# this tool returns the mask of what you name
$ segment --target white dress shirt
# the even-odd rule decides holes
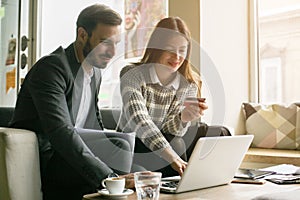
[[[84,73],[83,87],[81,99],[79,108],[76,120],[75,127],[78,128],[83,128],[85,124],[88,114],[91,104],[92,96],[91,91],[91,87],[90,85],[92,76],[94,75],[93,67],[84,65],[82,65],[82,66]]]
[[[176,76],[169,84],[164,86],[160,81],[155,70],[155,68],[156,67],[152,66],[149,68],[150,78],[152,82],[152,83],[156,83],[166,88],[178,90],[180,83],[180,76],[178,72],[176,72]]]

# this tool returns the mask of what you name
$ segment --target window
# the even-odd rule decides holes
[[[75,40],[76,34],[76,22],[79,12],[84,8],[91,4],[98,3],[107,5],[118,12],[123,19],[121,37],[121,42],[117,45],[116,54],[107,67],[102,72],[102,81],[99,96],[99,107],[120,107],[121,105],[120,86],[119,73],[122,67],[129,64],[129,63],[138,61],[139,54],[131,56],[127,56],[126,51],[135,52],[129,47],[127,39],[130,31],[131,35],[131,42],[136,49],[143,49],[148,39],[145,35],[150,33],[152,29],[148,27],[153,27],[160,19],[168,15],[168,0],[118,0],[63,0],[39,0],[40,6],[40,16],[39,20],[40,31],[38,39],[40,41],[37,56],[39,58],[52,52],[58,47],[61,46],[65,48]],[[138,21],[139,24],[133,29],[132,25]],[[68,12],[66,16],[66,8],[70,7],[71,4],[72,9],[68,9]],[[140,16],[136,16],[138,10]]]
[[[277,57],[272,57],[274,58],[261,58],[260,61],[260,65],[259,76],[261,81],[259,86],[260,88],[260,101],[263,102],[282,102],[282,89],[281,64],[281,59]]]
[[[252,15],[251,32],[251,74],[251,100],[263,103],[285,103],[287,104],[300,101],[300,77],[299,79],[300,70],[300,0],[255,0],[250,6]]]

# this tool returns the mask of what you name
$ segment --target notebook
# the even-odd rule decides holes
[[[176,188],[173,180],[179,177],[173,177],[163,178],[162,181],[160,191],[170,193],[178,193],[205,188],[227,184],[231,182],[243,159],[253,139],[253,135],[239,135],[235,136],[228,136],[206,137],[200,138],[197,142],[190,158],[187,166],[181,178],[177,181]]]

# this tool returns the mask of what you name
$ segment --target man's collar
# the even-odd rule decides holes
[[[73,44],[73,45],[75,56],[76,59],[79,64],[80,62],[80,61],[78,57],[77,50],[75,45],[75,41]]]
[[[78,56],[75,44],[75,43],[74,41],[73,45],[75,56],[77,62],[81,64],[82,69],[83,67],[84,72],[88,77],[92,77],[94,73],[93,66],[92,66],[85,62],[81,63],[80,62]]]

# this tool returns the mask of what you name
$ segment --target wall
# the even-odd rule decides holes
[[[200,56],[199,58],[200,50],[200,0],[190,0],[186,1],[178,0],[169,0],[169,16],[178,16],[184,20],[189,28],[191,33],[192,41],[192,48],[191,61],[192,65],[198,69],[200,72]]]
[[[0,17],[0,74],[0,106],[13,106],[15,102],[16,98],[16,86],[12,87],[6,92],[6,87],[7,83],[6,76],[8,72],[13,72],[13,70],[16,70],[17,64],[17,46],[15,52],[15,57],[14,64],[6,65],[6,61],[8,54],[9,40],[18,38],[18,14],[17,12],[19,4],[17,0],[11,0],[7,1],[0,1],[4,13],[2,17]],[[14,78],[14,73],[11,73],[11,78]]]
[[[185,1],[179,0],[169,0],[169,16],[178,16],[182,18],[187,24],[191,32],[192,36],[193,39],[198,42],[200,41],[200,0],[189,0]]]
[[[220,77],[223,87],[219,87],[219,93],[224,94],[223,97],[217,94],[213,93],[213,84],[212,80],[207,87],[206,95],[211,95],[212,100],[208,101],[210,109],[205,118],[203,119],[208,121],[217,117],[224,118],[224,124],[235,128],[236,134],[244,133],[244,127],[242,122],[241,103],[249,100],[249,92],[248,43],[248,0],[228,0],[224,1],[216,0],[201,0],[201,34],[200,38],[201,42],[201,46],[213,63],[216,70],[220,76],[210,77],[206,79],[211,79],[215,78],[215,82]],[[201,66],[201,72],[207,75],[206,71],[209,71],[206,66]],[[217,105],[224,105],[226,110],[223,110]]]
[[[185,20],[190,29],[194,41],[193,50],[192,63],[198,66],[200,50],[201,48],[201,75],[204,82],[203,89],[203,96],[207,97],[207,101],[209,108],[202,119],[209,124],[223,124],[231,127],[235,129],[236,134],[240,134],[245,132],[241,110],[241,103],[249,101],[249,91],[248,32],[248,0],[228,0],[224,1],[218,0],[190,0],[186,1],[178,0],[169,0],[169,16],[178,16]]]

